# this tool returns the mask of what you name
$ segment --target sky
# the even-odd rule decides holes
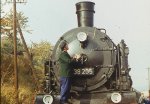
[[[148,67],[150,67],[150,11],[150,0],[89,0],[95,3],[94,26],[98,28],[105,28],[108,36],[112,39],[115,44],[118,44],[123,38],[130,50],[129,57],[129,65],[131,68],[130,74],[132,78],[133,82],[133,87],[140,91],[148,90],[149,86],[148,85]],[[36,42],[47,41],[54,45],[57,41],[63,34],[71,29],[78,27],[77,25],[77,21],[75,4],[84,0],[27,0],[27,4],[17,4],[17,11],[22,11],[27,18],[28,16],[28,21],[27,25],[29,25],[29,29],[33,30],[31,35],[24,32],[24,36],[28,45],[32,42]],[[10,8],[12,8],[12,4],[5,3],[7,4],[3,6],[5,12],[9,11]],[[2,0],[3,2],[7,0]]]

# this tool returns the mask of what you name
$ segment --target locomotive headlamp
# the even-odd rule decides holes
[[[44,95],[43,100],[44,104],[52,104],[53,100],[53,97],[50,95]]]
[[[119,93],[112,93],[111,95],[111,99],[113,103],[119,103],[121,100],[121,94]]]
[[[79,32],[77,35],[77,39],[81,42],[83,42],[87,40],[87,34],[84,32]]]

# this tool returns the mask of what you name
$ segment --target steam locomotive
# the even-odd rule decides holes
[[[61,52],[59,46],[64,40],[68,42],[69,49],[68,52],[71,57],[77,54],[81,56],[80,60],[74,65],[73,72],[73,79],[71,91],[71,100],[73,104],[130,104],[137,104],[138,98],[138,94],[132,87],[132,80],[129,74],[131,68],[128,67],[128,59],[129,49],[126,44],[124,40],[123,40],[117,45],[112,41],[106,33],[105,29],[93,27],[93,16],[95,12],[94,7],[95,3],[87,1],[83,1],[85,2],[80,2],[76,3],[76,7],[77,11],[76,12],[78,20],[78,28],[73,28],[75,29],[70,30],[61,36],[54,47],[51,58],[45,62],[45,94],[37,94],[35,102],[37,104],[59,104],[59,99],[60,97],[59,92],[60,85],[59,81],[60,77],[59,73],[60,71],[60,67],[58,62],[58,58]]]

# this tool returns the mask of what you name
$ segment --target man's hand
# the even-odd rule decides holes
[[[75,54],[73,57],[73,59],[76,59],[78,61],[81,57],[81,55],[79,54]]]

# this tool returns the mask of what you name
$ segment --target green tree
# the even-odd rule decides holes
[[[44,61],[50,58],[51,54],[52,46],[49,42],[45,41],[41,41],[40,43],[32,43],[31,49],[30,50],[32,54],[33,58],[33,64],[39,69],[43,69]]]
[[[13,59],[13,40],[12,23],[13,25],[12,18],[12,11],[11,11],[5,15],[5,16],[1,18],[1,39],[1,77],[1,98],[2,101],[0,102],[3,104],[14,104],[15,102],[14,93],[14,87],[12,87],[14,84],[14,78]],[[17,56],[18,66],[19,74],[18,72],[19,86],[19,99],[20,103],[24,102],[24,103],[28,104],[32,102],[31,97],[33,97],[34,91],[34,82],[30,79],[32,79],[32,76],[29,76],[28,71],[28,70],[30,67],[28,63],[28,59],[23,55],[24,50],[23,46],[19,38],[17,36]],[[19,12],[17,15],[20,25],[22,29],[26,29],[27,27],[27,20],[28,18],[24,16],[22,12]],[[18,32],[17,33],[18,35]]]
[[[1,51],[2,49],[1,59],[2,63],[1,64],[1,83],[1,88],[2,90],[1,95],[2,99],[1,103],[6,104],[14,104],[15,102],[14,93],[14,87],[12,87],[14,83],[14,79],[13,60],[13,44],[12,21],[12,11],[11,11],[8,13],[2,18],[1,19],[1,28],[2,30],[1,35],[3,35],[1,43]],[[33,99],[35,92],[35,87],[34,83],[32,79],[32,75],[28,74],[30,73],[28,72],[31,67],[29,64],[29,60],[27,56],[24,52],[24,49],[22,44],[19,38],[17,38],[17,50],[18,58],[17,56],[18,62],[18,66],[19,74],[18,72],[19,82],[19,98],[20,104],[22,103],[27,104],[31,104],[32,101],[33,103]],[[45,41],[43,41],[39,43],[32,43],[32,47],[29,47],[30,53],[32,53],[33,63],[35,64],[33,64],[35,68],[33,71],[34,71],[37,77],[39,84],[41,83],[44,76],[43,71],[44,67],[44,61],[50,57],[52,47],[50,43]],[[18,21],[20,24],[21,29],[27,32],[31,32],[26,28],[28,27],[27,22],[28,22],[28,18],[24,16],[25,15],[21,12],[20,11],[17,15]],[[20,54],[21,51],[24,54]],[[7,28],[10,27],[9,29]]]
[[[12,34],[12,31],[13,27],[12,29],[13,25],[13,12],[11,9],[10,12],[6,13],[6,15],[1,18],[1,27],[4,31],[3,30],[1,34],[3,34],[8,35],[8,36]],[[22,12],[17,12],[16,17],[17,15],[17,19],[22,30],[26,32],[30,32],[31,34],[31,30],[27,29],[29,26],[27,25],[28,21],[28,17],[24,16],[24,13]],[[6,28],[10,27],[9,28],[9,29]]]
[[[12,11],[11,11],[7,13],[6,14],[6,15],[1,18],[1,28],[3,31],[1,33],[1,56],[2,66],[4,66],[0,69],[2,69],[1,71],[2,73],[7,73],[5,74],[4,75],[8,75],[6,74],[11,72],[11,74],[13,74],[12,72],[13,68],[10,68],[10,64],[11,64],[13,63],[9,60],[12,60],[13,56],[12,57],[14,49],[13,42],[13,38],[12,25],[13,27],[12,23],[13,25],[12,15]],[[28,18],[24,16],[22,12],[18,12],[20,13],[17,13],[17,17],[20,22],[21,29],[22,28],[24,28],[24,30],[27,26]],[[17,38],[17,53],[18,55],[22,55],[23,51],[24,51],[23,46],[19,38]],[[2,75],[2,79],[5,79],[6,76],[3,76],[3,74]],[[12,27],[10,28],[8,30],[8,27]],[[5,70],[8,69],[10,70]]]
[[[5,15],[5,16],[1,18],[1,24],[2,32],[1,30],[2,39],[2,43],[1,45],[2,49],[2,53],[9,53],[9,54],[13,53],[13,29],[12,31],[13,27],[12,29],[13,25],[13,16],[12,9],[10,12]],[[28,26],[27,24],[28,20],[28,17],[24,16],[23,12],[18,12],[17,15],[17,19],[20,25],[21,29],[26,31],[27,32],[31,32],[25,28],[29,27]],[[17,50],[19,54],[21,51],[24,51],[23,48],[22,44],[19,38],[17,36]],[[17,34],[19,34],[18,31]]]

